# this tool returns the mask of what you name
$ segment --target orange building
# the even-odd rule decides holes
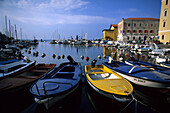
[[[118,25],[112,24],[111,24],[109,29],[105,29],[101,32],[103,32],[103,40],[108,40],[117,41],[117,35],[118,29]]]

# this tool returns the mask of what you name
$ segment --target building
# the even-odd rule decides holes
[[[129,18],[125,19],[123,18],[118,24],[118,40],[121,41],[130,41],[134,40],[137,41],[139,40],[142,41],[140,40],[147,41],[145,40],[149,41],[155,39],[153,38],[158,36],[159,24],[159,19],[155,18]]]
[[[161,10],[160,19],[159,34],[159,38],[160,42],[166,43],[170,43],[170,0],[162,0]]]
[[[101,32],[103,32],[103,40],[108,40],[117,41],[117,35],[118,29],[118,25],[112,24],[111,24],[109,29],[105,29]]]

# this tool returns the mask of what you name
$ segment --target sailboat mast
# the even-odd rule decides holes
[[[15,23],[15,28],[16,40],[18,39],[17,36],[17,32],[16,25]]]

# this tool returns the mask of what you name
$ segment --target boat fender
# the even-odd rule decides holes
[[[35,56],[35,52],[33,52],[33,56]]]
[[[56,56],[56,55],[54,53],[52,56],[54,60]]]
[[[84,58],[84,56],[81,56],[82,61]]]
[[[106,55],[103,55],[104,60],[106,57]]]
[[[59,56],[57,56],[58,61],[61,57]]]
[[[65,57],[66,56],[62,54],[61,56],[63,60]]]
[[[28,63],[30,62],[30,59],[26,56],[24,56],[24,61]]]
[[[87,63],[89,61],[89,57],[87,55],[86,59]]]
[[[42,58],[46,56],[46,54],[44,52],[41,56]]]
[[[98,59],[101,59],[101,56],[99,54]]]

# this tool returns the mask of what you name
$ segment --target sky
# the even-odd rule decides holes
[[[53,39],[68,39],[72,36],[74,39],[78,35],[81,37],[87,36],[87,39],[98,39],[103,37],[102,29],[109,29],[111,24],[117,24],[123,19],[121,18],[139,17],[160,18],[161,0],[0,0],[0,32],[5,33],[5,17],[6,15],[9,23],[9,19],[12,26],[16,25],[19,40],[21,37],[21,28],[22,30],[22,39],[33,39],[34,35],[38,39],[46,39],[44,40]]]

